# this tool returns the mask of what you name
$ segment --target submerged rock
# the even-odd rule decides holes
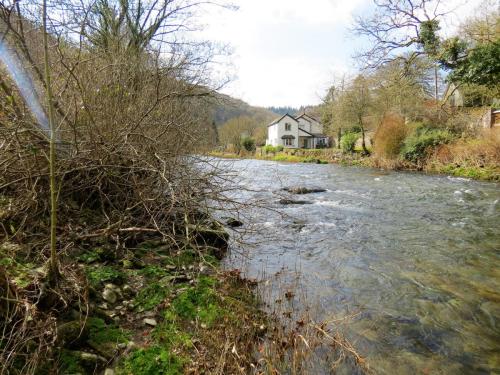
[[[286,187],[281,190],[283,190],[293,194],[303,194],[318,193],[325,192],[328,190],[321,188],[316,188],[298,187]]]
[[[223,220],[225,220],[225,224],[230,227],[234,228],[243,226],[244,223],[241,221],[235,218],[229,217],[224,217]]]
[[[283,205],[297,205],[310,204],[313,202],[302,200],[285,199],[287,198],[283,199],[280,199],[278,202]]]

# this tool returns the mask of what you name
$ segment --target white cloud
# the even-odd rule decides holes
[[[230,44],[234,50],[232,61],[236,71],[236,80],[226,87],[223,91],[233,96],[238,97],[254,105],[286,105],[297,106],[318,103],[328,84],[336,73],[355,71],[354,62],[351,57],[362,42],[348,36],[347,30],[352,20],[352,14],[370,6],[372,0],[311,0],[307,2],[300,0],[235,0],[240,10],[233,12],[218,8],[212,10],[203,18],[207,26],[203,36],[216,41]],[[480,0],[446,0],[447,9],[458,8],[455,15],[444,25],[444,31],[448,34],[454,31],[457,24],[477,6]]]

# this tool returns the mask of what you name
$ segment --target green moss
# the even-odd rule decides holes
[[[2,248],[0,248],[0,266],[5,268],[6,272],[9,276],[9,277],[18,287],[23,288],[27,287],[32,281],[34,276],[35,271],[34,270],[35,266],[31,263],[23,263],[18,261],[10,255],[6,253],[4,253]]]
[[[141,275],[145,276],[149,278],[161,278],[166,276],[170,274],[168,270],[167,270],[163,267],[155,265],[150,265],[146,266],[137,273]]]
[[[129,338],[129,333],[114,325],[109,325],[105,323],[103,319],[92,317],[88,319],[87,324],[89,331],[89,337],[88,341],[97,344],[97,345],[105,343],[126,343]]]
[[[88,264],[93,263],[97,261],[103,260],[103,258],[105,251],[103,248],[97,248],[90,250],[80,255],[77,259],[80,261]]]
[[[166,314],[167,319],[156,327],[155,328],[152,333],[152,335],[156,342],[161,344],[169,348],[174,348],[179,347],[188,348],[192,347],[191,335],[179,328],[175,322],[175,315],[171,314]]]
[[[119,270],[111,266],[100,265],[96,267],[90,267],[86,269],[87,277],[91,286],[96,287],[100,285],[108,282],[115,283],[122,283],[125,277],[125,274]]]
[[[86,373],[80,364],[80,360],[78,356],[74,353],[68,350],[63,349],[60,354],[59,359],[59,370],[61,374],[73,374]]]
[[[184,319],[196,319],[208,326],[212,325],[221,315],[223,313],[219,302],[219,298],[215,291],[216,280],[212,278],[202,276],[196,286],[190,288],[179,295],[172,303],[172,310],[175,314]]]
[[[170,352],[167,348],[157,345],[155,345],[148,348],[140,349],[133,351],[129,357],[125,360],[122,368],[118,370],[118,374],[143,375],[172,375],[183,374],[183,368],[187,360]]]
[[[170,294],[169,286],[165,283],[154,282],[148,285],[144,288],[140,290],[134,301],[135,308],[139,311],[145,311],[150,310],[154,308],[164,301],[166,297]]]

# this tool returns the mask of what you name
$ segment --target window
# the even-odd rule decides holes
[[[287,131],[291,131],[291,124],[289,123],[285,123],[285,130]]]
[[[285,141],[284,142],[285,146],[293,146],[293,139],[287,138],[283,140]]]

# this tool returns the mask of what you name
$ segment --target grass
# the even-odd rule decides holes
[[[474,179],[478,180],[493,181],[500,181],[500,172],[499,168],[491,167],[462,166],[457,166],[452,164],[450,165],[443,165],[436,168],[437,172],[446,174],[450,174],[457,177],[462,177]]]

